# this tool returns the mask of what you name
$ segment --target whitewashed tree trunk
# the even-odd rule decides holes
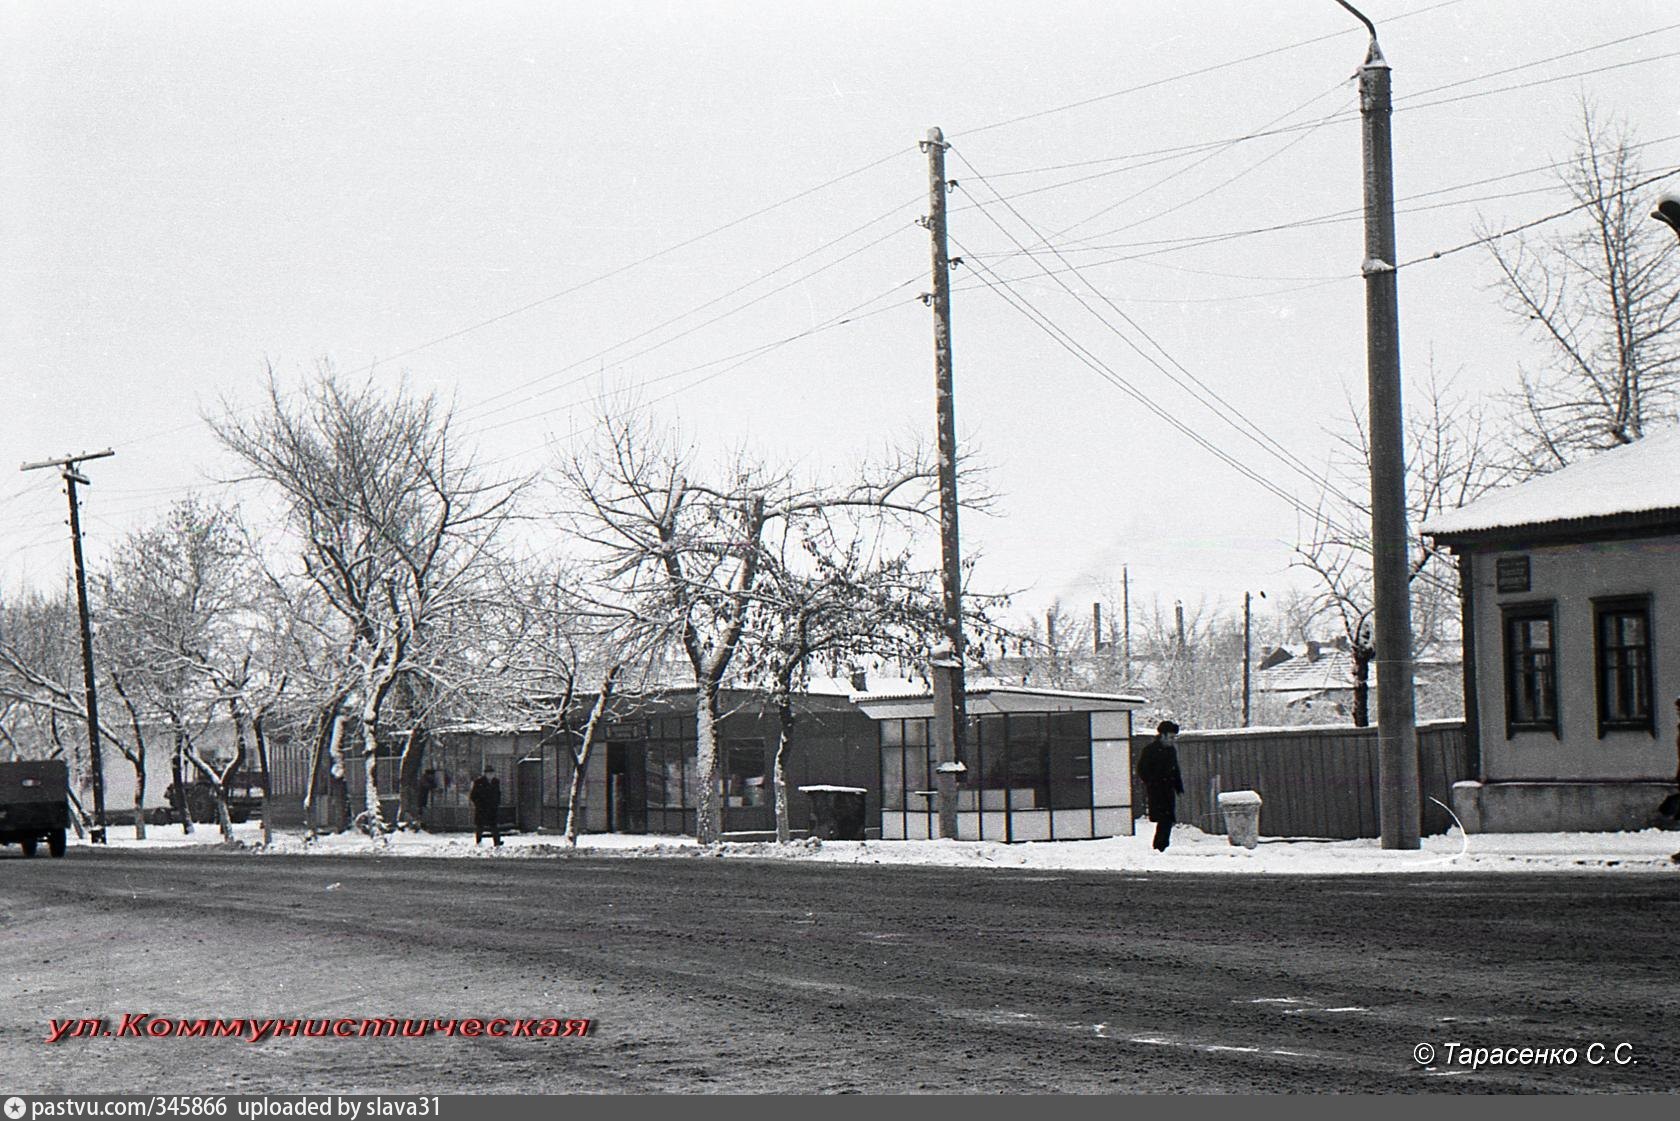
[[[719,791],[717,726],[718,720],[717,687],[704,682],[696,691],[696,752],[697,792],[696,837],[701,845],[718,844],[722,833],[722,809]]]
[[[568,845],[575,847],[581,824],[580,813],[587,768],[600,725],[611,699],[621,667],[615,663],[609,669],[597,694],[579,744],[572,752],[574,765],[568,796],[565,837]]]
[[[364,795],[364,822],[366,830],[373,836],[383,836],[391,830],[383,817],[376,771],[378,746],[377,726],[384,699],[395,681],[401,654],[400,647],[383,665],[376,676],[371,676],[364,691],[364,706],[361,714],[365,784]]]
[[[134,799],[134,826],[136,840],[146,840],[146,830],[144,800],[146,774],[143,751],[135,755],[132,761],[136,774],[136,789]]]

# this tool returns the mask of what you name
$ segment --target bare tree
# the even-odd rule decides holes
[[[786,764],[796,718],[795,697],[806,689],[813,660],[837,668],[871,657],[915,660],[940,640],[943,615],[938,573],[917,567],[908,543],[895,551],[887,549],[881,518],[843,519],[830,509],[815,506],[781,521],[774,539],[766,541],[758,593],[752,606],[743,670],[744,680],[765,686],[777,717],[777,737],[770,774],[777,840],[785,843],[791,838],[786,783]]]
[[[1481,406],[1469,402],[1431,366],[1408,410],[1406,457],[1412,645],[1414,656],[1442,643],[1455,644],[1461,639],[1457,573],[1451,557],[1420,532],[1421,525],[1432,515],[1458,508],[1508,479],[1510,471],[1496,427]],[[1350,427],[1339,436],[1339,448],[1307,538],[1297,545],[1295,564],[1312,574],[1317,585],[1316,618],[1331,620],[1347,642],[1353,658],[1354,725],[1363,727],[1369,724],[1370,667],[1375,655],[1372,604],[1372,559],[1369,489],[1370,442],[1363,412],[1350,401]]]
[[[586,771],[606,722],[635,710],[634,699],[627,708],[619,699],[628,684],[632,697],[645,688],[669,633],[663,621],[641,619],[635,612],[636,588],[596,582],[586,570],[564,560],[550,564],[507,565],[502,568],[494,608],[484,616],[483,641],[474,647],[479,664],[479,699],[501,711],[537,720],[566,744],[572,761],[564,828],[567,844],[575,846],[581,827]]]
[[[94,582],[104,665],[139,737],[144,724],[162,720],[174,739],[172,795],[178,802],[183,830],[191,832],[187,768],[197,773],[212,792],[217,819],[225,838],[233,837],[227,802],[231,777],[245,763],[242,699],[250,687],[252,659],[265,628],[249,626],[252,566],[233,510],[189,497],[178,502],[154,524],[128,534]],[[218,765],[199,749],[199,734],[218,720],[225,707],[235,726],[235,751]]]
[[[0,605],[0,703],[7,707],[4,739],[14,754],[41,757],[65,756],[72,765],[73,781],[80,781],[81,746],[74,733],[86,727],[79,645],[73,604],[67,591],[58,597],[29,594]],[[128,733],[102,719],[99,742],[114,747],[136,772],[134,813],[137,839],[145,837],[144,798],[146,775],[145,736],[134,704],[122,696],[130,720]],[[106,675],[105,680],[121,695],[121,682]],[[72,729],[70,742],[64,739],[65,728]]]
[[[376,769],[381,721],[393,689],[403,673],[428,674],[445,619],[479,591],[476,580],[490,548],[508,518],[517,486],[486,481],[470,456],[457,447],[451,413],[433,396],[417,396],[403,387],[384,393],[370,384],[349,387],[324,367],[289,401],[270,370],[267,399],[254,416],[242,417],[229,408],[210,422],[221,441],[258,478],[274,486],[285,501],[288,527],[299,549],[305,579],[338,620],[337,645],[352,688],[334,693],[334,709],[354,699],[365,785],[364,809],[357,822],[374,836],[387,832]],[[425,740],[411,736],[409,746],[420,751]]]
[[[694,453],[674,438],[659,439],[648,424],[621,410],[603,417],[599,442],[562,462],[558,471],[569,498],[572,527],[606,579],[635,584],[639,618],[666,621],[683,653],[696,687],[697,793],[697,837],[703,844],[718,841],[722,831],[717,735],[721,690],[752,618],[767,593],[763,579],[768,543],[779,539],[783,529],[821,510],[866,510],[885,516],[924,520],[935,507],[935,466],[916,451],[893,457],[886,464],[859,472],[859,483],[834,489],[805,485],[740,453],[716,473],[717,482],[700,482]]]
[[[1491,240],[1488,246],[1500,273],[1506,307],[1523,319],[1551,353],[1545,365],[1521,369],[1518,396],[1523,414],[1519,466],[1527,473],[1550,471],[1579,456],[1637,440],[1652,423],[1672,419],[1680,399],[1680,252],[1670,231],[1649,220],[1637,145],[1624,124],[1602,118],[1583,101],[1575,154],[1557,173],[1583,212],[1579,226],[1556,234]]]

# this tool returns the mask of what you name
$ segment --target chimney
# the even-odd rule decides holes
[[[1102,638],[1102,614],[1100,602],[1092,602],[1092,633],[1093,653],[1100,653],[1104,645]]]
[[[863,669],[853,669],[850,673],[850,681],[852,689],[859,693],[867,692],[868,682],[867,671]]]
[[[1307,648],[1307,660],[1310,662],[1316,662],[1321,657],[1321,645],[1318,641],[1308,640],[1306,644]]]

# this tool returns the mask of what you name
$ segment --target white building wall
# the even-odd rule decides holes
[[[1475,667],[1482,777],[1489,781],[1673,780],[1676,762],[1675,698],[1680,695],[1680,536],[1641,540],[1474,552],[1471,556]],[[1619,731],[1598,735],[1593,603],[1595,597],[1650,596],[1655,733]],[[1559,713],[1559,733],[1520,731],[1507,736],[1503,607],[1547,601],[1555,604],[1555,652]],[[1497,590],[1496,558],[1521,555],[1530,557],[1530,591],[1502,594]]]

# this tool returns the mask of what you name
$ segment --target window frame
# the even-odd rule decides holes
[[[1609,731],[1643,731],[1655,737],[1655,683],[1654,660],[1655,646],[1652,633],[1652,600],[1649,594],[1597,597],[1592,600],[1594,679],[1598,738],[1602,740]],[[1607,648],[1604,640],[1603,623],[1607,616],[1637,613],[1643,617],[1643,647],[1618,647],[1618,649],[1643,649],[1641,672],[1646,709],[1643,717],[1632,719],[1611,719],[1607,713],[1609,700],[1605,688],[1606,658]]]
[[[1561,737],[1561,698],[1558,690],[1560,645],[1555,600],[1501,604],[1501,632],[1503,692],[1505,703],[1506,739],[1512,739],[1517,732],[1549,732],[1555,737]],[[1512,640],[1514,623],[1544,620],[1548,624],[1549,638],[1547,672],[1552,709],[1549,720],[1519,721],[1515,716],[1517,709],[1517,650]]]

